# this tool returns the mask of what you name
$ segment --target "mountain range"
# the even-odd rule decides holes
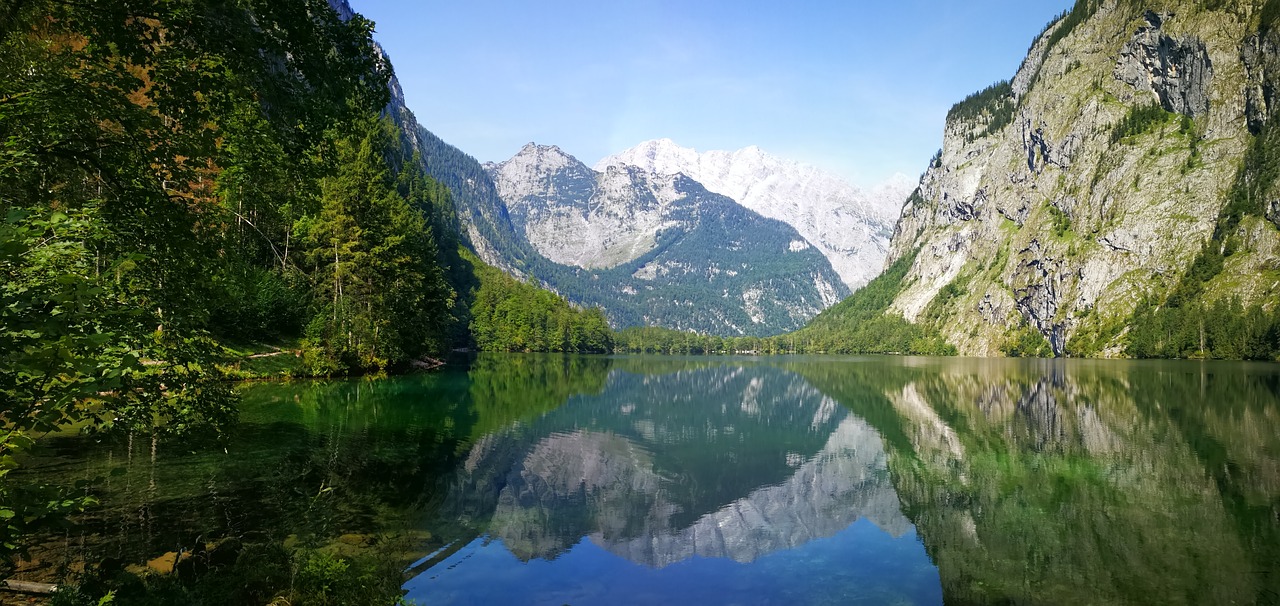
[[[709,190],[729,197],[745,207],[762,215],[788,224],[824,255],[850,290],[858,288],[880,273],[894,225],[903,204],[916,183],[900,173],[866,193],[840,177],[814,167],[768,154],[755,145],[731,152],[719,151],[700,152],[678,145],[668,138],[644,142],[623,152],[601,159],[594,167],[600,172],[611,166],[633,166],[658,174],[683,174],[697,181]]]
[[[615,327],[654,325],[713,334],[762,336],[793,330],[849,293],[849,288],[822,251],[789,225],[756,212],[680,173],[663,174],[633,166],[613,166],[597,172],[555,146],[528,145],[505,163],[483,165],[419,125],[406,122],[428,173],[451,189],[470,246],[485,261],[519,277],[533,279],[581,305],[602,307]],[[406,108],[393,108],[393,115],[412,116]],[[879,265],[881,258],[873,256],[868,265]]]
[[[699,152],[662,139],[645,142],[588,167],[557,148],[530,144],[506,162],[484,166],[419,126],[414,137],[430,174],[452,189],[470,244],[483,259],[517,276],[533,279],[582,305],[602,305],[617,328],[645,324],[727,335],[768,335],[791,331],[889,267],[874,288],[822,316],[820,330],[832,344],[855,325],[876,317],[919,328],[895,331],[907,343],[922,336],[969,355],[1179,356],[1250,357],[1271,351],[1280,286],[1280,119],[1280,1],[1247,0],[1202,4],[1081,1],[1038,34],[1016,74],[957,103],[948,114],[941,148],[900,208],[909,183],[899,178],[866,193],[821,172],[750,147],[733,152]]]
[[[484,165],[502,207],[487,215],[501,220],[491,231],[505,237],[478,247],[497,255],[496,264],[520,267],[572,300],[602,306],[617,326],[656,325],[715,334],[762,335],[796,328],[849,293],[824,257],[787,224],[760,215],[680,174],[658,174],[632,166],[611,166],[598,172],[556,147],[529,144],[505,163]],[[486,220],[485,213],[475,212],[475,219]]]
[[[482,165],[490,184],[478,184],[474,166],[465,179],[432,173],[440,179],[483,194],[459,196],[473,244],[485,260],[518,275],[530,275],[576,302],[603,306],[616,326],[654,325],[724,335],[769,335],[794,330],[878,273],[886,253],[891,222],[906,195],[907,182],[899,177],[868,194],[821,170],[766,154],[757,148],[701,154],[660,139],[600,161],[594,170],[557,147],[529,144],[505,162]]]

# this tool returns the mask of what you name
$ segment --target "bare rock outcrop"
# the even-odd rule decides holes
[[[1172,37],[1164,33],[1161,28],[1166,20],[1173,18],[1172,14],[1159,14],[1149,11],[1143,16],[1146,23],[1121,50],[1115,69],[1116,78],[1142,91],[1153,91],[1158,95],[1161,105],[1168,111],[1195,117],[1208,114],[1210,101],[1210,86],[1213,75],[1213,66],[1204,42],[1195,36]]]

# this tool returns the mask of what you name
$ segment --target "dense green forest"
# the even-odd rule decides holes
[[[478,268],[479,286],[475,291],[471,312],[471,330],[478,348],[485,351],[522,352],[526,351],[549,352],[611,353],[614,346],[613,332],[600,308],[578,309],[571,306],[561,297],[530,282],[522,282],[495,268],[481,265],[478,259],[467,255]]]
[[[891,353],[937,355],[954,355],[955,349],[946,343],[927,323],[911,323],[888,309],[894,298],[901,290],[907,273],[915,259],[915,253],[899,258],[880,275],[848,298],[825,311],[803,328],[789,337],[801,342],[805,351],[840,353]]]
[[[1008,80],[1002,80],[970,95],[950,109],[947,115],[948,122],[961,121],[980,121],[984,126],[977,135],[969,134],[967,139],[986,136],[999,131],[1012,122],[1016,105],[1011,84]]]

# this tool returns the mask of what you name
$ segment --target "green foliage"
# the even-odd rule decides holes
[[[1227,202],[1220,213],[1212,236],[1164,299],[1150,298],[1138,304],[1131,318],[1126,353],[1134,357],[1186,358],[1274,359],[1280,356],[1280,306],[1272,305],[1269,310],[1259,302],[1247,306],[1235,298],[1211,298],[1206,286],[1223,271],[1228,258],[1237,252],[1238,243],[1235,234],[1240,222],[1247,216],[1265,216],[1267,195],[1280,177],[1280,122],[1273,117],[1254,138],[1229,192]]]
[[[1254,138],[1244,157],[1244,163],[1238,172],[1228,196],[1227,204],[1221,212],[1215,229],[1214,238],[1220,241],[1225,240],[1235,229],[1245,216],[1264,216],[1266,212],[1267,197],[1280,179],[1280,117],[1272,117]]]
[[[958,121],[972,122],[980,120],[986,122],[978,137],[983,137],[999,131],[1012,122],[1016,108],[1011,85],[1008,80],[1002,80],[970,95],[950,109],[947,115],[947,122]]]
[[[945,342],[937,332],[930,327],[909,322],[899,315],[889,312],[889,306],[902,288],[902,283],[915,258],[914,252],[897,260],[880,275],[846,299],[820,314],[804,328],[789,335],[773,338],[784,343],[789,339],[802,343],[801,351],[840,353],[891,353],[937,355],[955,355],[955,348]]]
[[[1157,127],[1167,123],[1176,116],[1158,104],[1130,107],[1125,117],[1114,127],[1110,140],[1113,144],[1130,137],[1134,137],[1149,132]]]
[[[1050,214],[1051,220],[1052,232],[1055,237],[1061,239],[1071,230],[1071,220],[1069,215],[1052,203],[1048,203],[1046,206]]]
[[[873,426],[881,434],[904,514],[913,521],[939,570],[945,602],[971,604],[1094,603],[1144,602],[1166,594],[1193,602],[1268,602],[1278,582],[1252,573],[1276,560],[1277,540],[1271,490],[1256,470],[1274,462],[1275,424],[1257,421],[1259,412],[1275,410],[1275,379],[1270,368],[1247,365],[1128,364],[1064,362],[961,360],[926,364],[796,364],[796,371]],[[949,455],[939,455],[938,443],[920,432],[918,417],[903,412],[899,396],[907,386],[927,404],[932,417],[956,432]],[[1204,557],[1215,560],[1214,579],[1227,569],[1237,579],[1220,584],[1195,577]],[[1102,426],[1115,440],[1103,455],[1091,441]],[[1212,530],[1185,541],[1187,519]],[[1018,409],[994,410],[992,402],[1020,403]],[[1118,453],[1144,453],[1140,461],[1114,455]],[[1117,566],[1124,561],[1142,561],[1140,566]],[[1118,473],[1133,480],[1116,483]]]
[[[399,148],[396,128],[387,120],[366,119],[355,124],[351,135],[335,140],[336,172],[321,181],[320,211],[300,217],[295,226],[305,270],[312,280],[316,309],[307,327],[305,347],[321,350],[325,368],[345,370],[384,369],[399,366],[421,355],[443,349],[454,295],[444,276],[429,223],[421,208],[415,208],[396,187],[402,176],[390,173],[388,157]],[[427,183],[410,184],[407,189],[430,187]]]
[[[932,325],[945,321],[947,310],[955,301],[968,293],[967,288],[972,275],[964,273],[942,287],[926,308],[921,316],[922,322]]]
[[[231,392],[215,369],[216,347],[200,333],[161,329],[130,291],[128,274],[140,270],[138,263],[127,257],[99,272],[92,244],[108,236],[91,208],[68,213],[10,208],[6,222],[0,223],[0,432],[0,478],[17,466],[17,457],[35,444],[32,437],[76,425],[84,431],[103,432],[116,429],[174,435],[202,426],[224,427],[233,417]],[[19,537],[45,522],[88,504],[89,500],[51,493],[40,486],[23,492],[0,481],[0,556],[20,548]]]
[[[921,193],[920,188],[916,187],[911,193],[906,201],[904,206],[911,208],[918,208],[925,205],[926,201]]]
[[[1259,31],[1262,36],[1266,36],[1272,32],[1280,28],[1280,0],[1266,0],[1260,13],[1260,24]]]
[[[472,361],[468,370],[468,400],[474,408],[475,420],[469,433],[471,440],[479,440],[487,435],[539,417],[562,406],[574,396],[604,392],[614,360],[604,356],[565,356],[554,354],[523,354],[481,353]]]
[[[1030,357],[1047,358],[1054,357],[1050,343],[1044,336],[1024,319],[1021,325],[1007,336],[1006,340],[1000,344],[1000,352],[1009,357]]]
[[[607,353],[613,351],[613,334],[603,313],[599,308],[576,309],[561,297],[532,283],[521,282],[472,258],[478,280],[471,309],[471,328],[477,348],[483,351],[514,352],[558,352]]]
[[[1201,158],[1199,145],[1202,139],[1200,133],[1196,130],[1194,121],[1190,116],[1182,115],[1180,119],[1179,133],[1189,139],[1189,155],[1181,171],[1184,175],[1189,171],[1196,168],[1200,165]]]
[[[696,354],[732,353],[732,350],[725,352],[725,342],[733,340],[714,336],[703,336],[691,331],[680,331],[658,327],[632,327],[618,331],[615,337],[615,351],[622,353]]]
[[[1156,307],[1145,301],[1134,311],[1127,349],[1129,355],[1140,358],[1200,358],[1273,360],[1280,356],[1280,313],[1265,310],[1258,303],[1245,307],[1237,297],[1229,300],[1220,299],[1211,304],[1198,300]]]
[[[770,338],[749,337],[725,337],[714,335],[703,335],[690,331],[681,331],[658,327],[633,327],[619,331],[615,337],[615,351],[620,353],[686,355],[706,355],[752,353],[774,354],[781,353],[795,353],[808,351],[807,343],[799,341],[789,334]]]
[[[223,351],[217,338],[283,336],[298,332],[317,300],[310,274],[297,264],[295,223],[302,222],[336,233],[339,218],[321,213],[353,190],[322,186],[328,181],[355,182],[358,160],[342,133],[356,132],[387,103],[388,64],[372,48],[372,24],[359,17],[344,22],[323,0],[224,3],[205,0],[70,3],[53,0],[26,0],[6,5],[0,21],[0,434],[0,475],[7,475],[33,445],[32,437],[69,430],[174,436],[223,427],[234,417],[234,397],[218,369]],[[351,270],[383,290],[359,301],[380,312],[370,357],[394,360],[432,344],[416,314],[443,297],[427,230],[419,213],[385,196],[363,200],[388,215],[380,222],[354,223],[364,239],[348,248],[366,254],[372,276],[408,275],[378,282]],[[0,557],[12,554],[21,536],[90,501],[0,483]],[[404,268],[422,269],[421,281]]]
[[[299,334],[305,317],[305,311],[311,300],[304,275],[296,271],[285,273],[278,270],[240,261],[230,261],[213,276],[214,287],[209,306],[210,326],[217,327],[219,337],[240,340],[269,340]]]
[[[175,574],[135,573],[120,569],[98,567],[90,570],[74,583],[61,585],[50,601],[50,606],[100,606],[104,604],[128,604],[132,606],[167,606],[173,604],[270,604],[285,603],[300,606],[391,606],[403,604],[401,563],[370,553],[339,555],[330,550],[309,548],[287,549],[272,543],[243,543],[233,540],[209,550],[201,549],[177,568]]]
[[[726,337],[654,327],[628,328],[617,332],[615,350],[624,353],[678,354],[683,355],[728,354],[855,353],[886,353],[932,355],[955,355],[955,348],[946,343],[926,322],[937,318],[925,313],[926,324],[914,324],[887,310],[901,287],[901,282],[913,260],[913,256],[898,261],[883,274],[848,298],[822,313],[802,329],[791,333],[770,337]],[[956,281],[943,288],[941,304],[964,294],[964,281]]]
[[[1103,318],[1097,313],[1091,311],[1083,317],[1082,322],[1065,344],[1065,352],[1068,357],[1081,358],[1098,357],[1123,331],[1126,327],[1126,317]]]

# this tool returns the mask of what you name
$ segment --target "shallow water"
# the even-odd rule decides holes
[[[791,604],[1078,603],[1275,603],[1280,593],[1280,366],[1236,363],[981,360],[883,357],[579,357],[513,355],[487,356],[428,375],[383,380],[255,385],[245,388],[240,425],[225,442],[178,444],[57,438],[27,475],[65,483],[93,477],[104,504],[78,530],[45,539],[41,553],[142,562],[193,542],[231,536],[317,543],[395,536],[412,544],[404,553],[408,597],[422,603],[612,604],[621,603]]]

